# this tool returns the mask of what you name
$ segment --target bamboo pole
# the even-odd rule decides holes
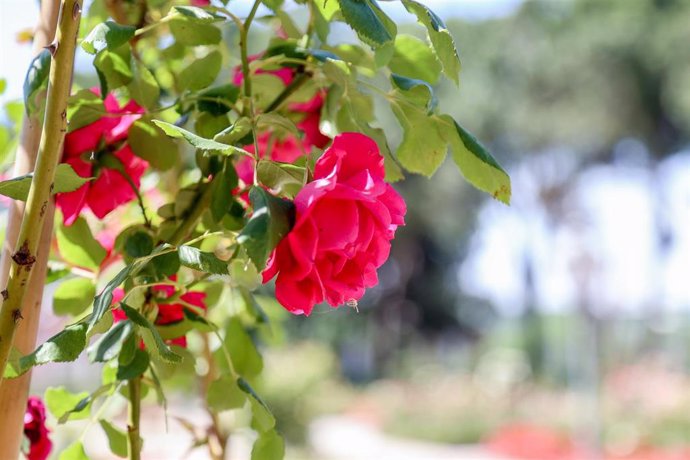
[[[27,291],[20,306],[20,310],[24,319],[18,323],[14,339],[14,345],[21,353],[30,353],[35,346],[40,314],[42,296],[52,233],[54,207],[53,200],[49,199],[43,216],[44,220],[36,248],[36,259],[27,286]],[[18,459],[22,439],[23,421],[32,373],[28,372],[19,378],[4,381],[0,387],[0,413],[3,419],[0,425],[0,459]],[[23,175],[34,170],[41,137],[42,127],[41,120],[34,115],[24,118],[19,147],[16,154],[14,176]],[[24,211],[24,203],[16,201],[11,204],[8,213],[5,243],[0,254],[0,286],[6,286],[12,262],[11,256],[15,253]],[[37,54],[52,41],[56,31],[61,0],[43,0],[34,34],[34,54]]]

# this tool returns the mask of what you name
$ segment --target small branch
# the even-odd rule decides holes
[[[191,211],[186,217],[168,241],[172,245],[177,246],[184,242],[187,237],[191,234],[203,214],[209,206],[213,195],[213,181],[205,185],[205,189],[198,198]]]
[[[302,85],[308,81],[309,77],[308,73],[299,73],[270,104],[267,108],[265,112],[270,112],[278,110],[285,101],[293,94],[299,89],[300,89]]]
[[[155,22],[144,27],[140,28],[135,31],[135,37],[139,37],[144,34],[156,28],[161,25],[171,21],[175,16],[169,15]]]
[[[128,386],[129,390],[129,419],[128,426],[129,456],[129,460],[141,460],[141,454],[140,420],[141,410],[141,377],[136,377],[136,378],[129,380]]]
[[[152,224],[150,220],[147,215],[147,211],[145,206],[143,200],[142,196],[138,188],[128,173],[123,169],[118,172],[123,176],[130,186],[135,194],[140,208],[141,210],[145,225],[147,228],[151,228]]]
[[[63,0],[55,41],[49,46],[52,54],[52,63],[50,71],[45,112],[45,116],[35,169],[18,238],[15,247],[7,286],[1,289],[0,326],[0,386],[2,380],[18,323],[22,317],[22,308],[30,277],[37,259],[36,254],[47,208],[50,203],[56,169],[61,157],[64,138],[67,128],[67,101],[70,91],[74,62],[74,57],[82,7],[82,0]]]

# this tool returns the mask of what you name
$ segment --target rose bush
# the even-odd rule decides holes
[[[376,270],[388,259],[391,241],[398,226],[404,225],[405,203],[398,193],[384,181],[384,161],[375,142],[361,133],[345,133],[336,137],[333,143],[316,163],[314,170],[314,181],[306,185],[295,198],[296,222],[291,232],[280,242],[263,275],[265,283],[276,275],[276,299],[288,310],[297,314],[310,314],[314,305],[325,300],[334,308],[348,301],[360,299],[367,288],[375,286],[378,281]]]
[[[145,110],[132,100],[121,106],[114,94],[108,94],[104,101],[104,106],[109,115],[103,117],[92,123],[68,133],[65,137],[63,161],[71,166],[78,175],[85,178],[96,177],[73,192],[56,194],[56,205],[62,212],[65,225],[71,225],[80,214],[83,208],[88,207],[98,218],[102,218],[119,206],[135,199],[136,195],[135,188],[139,187],[141,178],[148,166],[147,162],[134,154],[127,142],[128,132],[131,126]],[[93,93],[100,93],[95,88]]]

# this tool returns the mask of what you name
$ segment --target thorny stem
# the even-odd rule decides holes
[[[240,47],[242,66],[244,93],[247,103],[244,109],[244,116],[250,118],[252,134],[254,141],[254,161],[255,159],[253,181],[254,185],[258,185],[258,173],[259,149],[256,130],[256,123],[252,95],[252,88],[250,76],[249,62],[247,48],[247,41],[249,29],[261,2],[260,0],[255,0],[251,10],[248,16],[240,29]]]
[[[63,0],[55,39],[48,48],[52,56],[44,120],[36,165],[17,241],[15,247],[7,286],[1,290],[0,325],[0,385],[2,381],[18,322],[22,317],[21,312],[22,306],[36,258],[39,241],[45,218],[46,211],[54,185],[55,172],[62,153],[62,147],[67,127],[67,101],[70,91],[74,62],[75,49],[82,8],[82,0]]]

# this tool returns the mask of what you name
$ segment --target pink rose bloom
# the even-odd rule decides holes
[[[34,396],[28,398],[26,414],[24,416],[24,434],[28,439],[30,443],[29,451],[26,455],[28,460],[44,460],[48,458],[52,448],[52,443],[48,436],[49,431],[45,425],[46,419],[45,407],[41,399]]]
[[[180,303],[173,303],[169,304],[163,303],[165,298],[171,297],[175,292],[175,287],[170,285],[161,285],[152,287],[152,291],[159,296],[157,301],[158,305],[158,315],[154,323],[156,325],[167,325],[176,323],[184,320],[184,310],[186,306]],[[188,304],[198,307],[203,310],[207,310],[204,302],[206,293],[198,291],[189,291],[179,297],[180,299]],[[169,345],[177,345],[183,347],[187,346],[186,336],[183,335],[166,341]],[[127,318],[125,313],[120,308],[112,310],[113,316],[115,322],[121,321]],[[121,301],[124,296],[124,291],[120,288],[113,290],[113,304]],[[175,280],[174,276],[170,278]]]
[[[313,182],[308,183],[295,197],[296,221],[294,228],[278,245],[271,257],[263,274],[264,284],[276,275],[276,298],[290,313],[310,315],[314,305],[325,300],[334,307],[362,297],[366,289],[378,283],[377,270],[388,258],[392,239],[398,226],[404,225],[406,206],[401,196],[384,179],[384,161],[375,142],[366,136],[356,133],[345,133],[336,137],[331,146],[316,163]]]
[[[209,6],[210,4],[210,0],[191,0],[191,4],[194,6],[201,7]]]
[[[107,151],[121,161],[126,172],[137,187],[148,165],[146,161],[136,156],[126,142],[129,128],[140,117],[144,110],[133,101],[121,107],[114,95],[110,94],[104,100],[105,110],[112,114],[132,113],[129,115],[107,116],[67,134],[65,138],[63,161],[71,166],[77,174],[83,177],[97,177],[75,191],[56,195],[56,206],[62,210],[65,225],[71,225],[77,218],[84,207],[88,207],[98,218],[102,218],[119,206],[134,200],[136,196],[130,184],[120,172],[99,163],[99,157]]]

